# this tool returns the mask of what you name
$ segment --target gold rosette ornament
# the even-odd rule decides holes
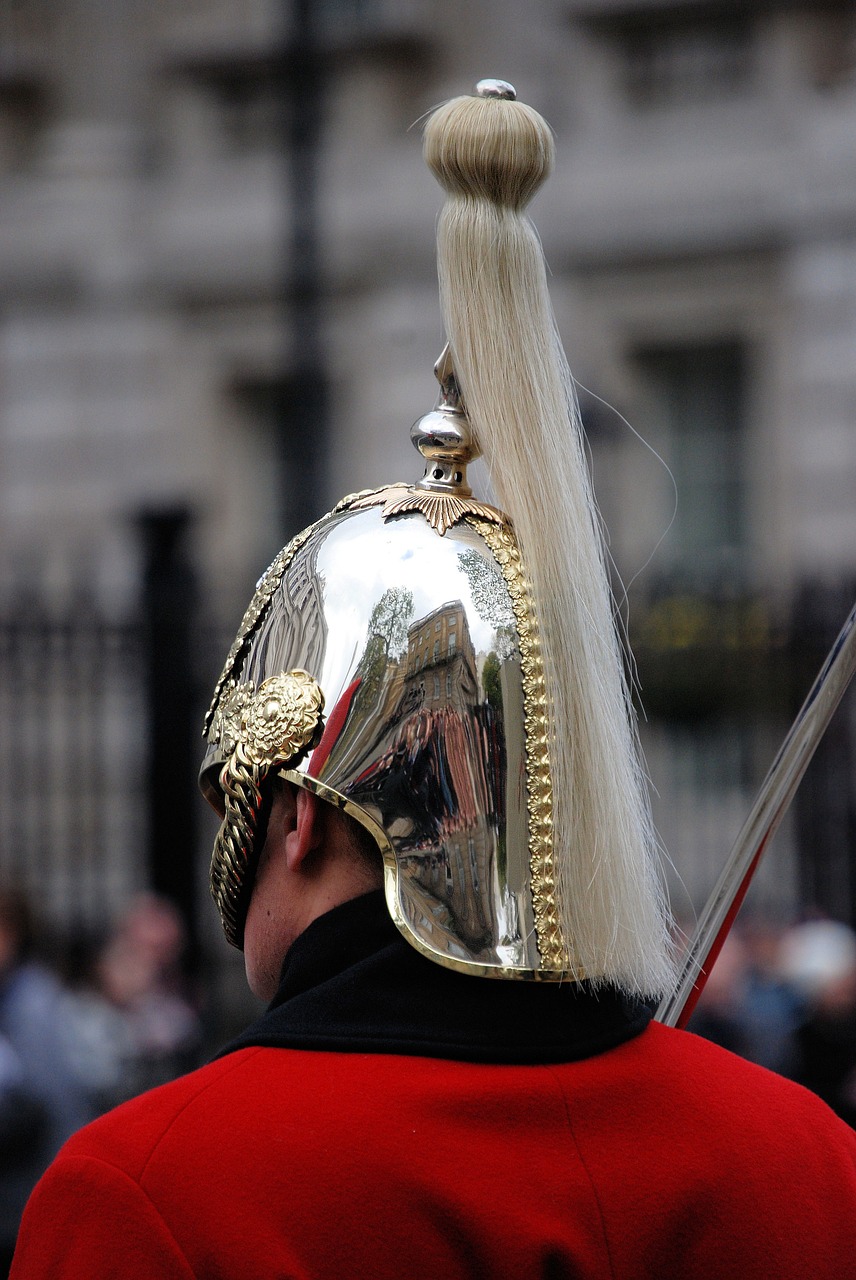
[[[229,942],[240,945],[242,914],[237,910],[251,860],[260,853],[256,836],[262,800],[261,786],[270,769],[288,767],[299,761],[317,739],[323,716],[324,696],[316,680],[305,671],[298,669],[266,679],[257,689],[252,683],[235,685],[224,690],[214,716],[211,736],[228,756],[220,775],[226,810],[217,836],[211,867],[211,892],[221,913]]]

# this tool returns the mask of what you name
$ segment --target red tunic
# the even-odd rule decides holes
[[[856,1274],[856,1136],[813,1095],[694,1036],[655,1025],[617,1048],[582,1061],[550,1065],[486,1065],[418,1057],[257,1047],[241,1049],[102,1118],[73,1137],[37,1188],[24,1219],[11,1280],[102,1280],[307,1278],[393,1280],[529,1280],[564,1277],[843,1280]]]

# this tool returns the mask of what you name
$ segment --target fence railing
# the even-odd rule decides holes
[[[144,692],[142,632],[134,622],[115,623],[100,617],[90,605],[80,602],[59,619],[33,606],[0,617],[0,877],[24,888],[49,920],[65,928],[96,928],[104,924],[146,880],[145,851],[146,819],[145,770],[147,715]]]

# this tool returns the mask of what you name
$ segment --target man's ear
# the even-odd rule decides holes
[[[302,787],[295,787],[295,807],[293,823],[286,836],[285,843],[286,861],[290,870],[296,870],[302,866],[309,855],[321,846],[323,837],[321,807],[321,803],[315,794]]]

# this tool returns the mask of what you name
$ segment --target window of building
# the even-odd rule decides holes
[[[38,157],[45,130],[49,122],[48,97],[43,85],[34,80],[12,77],[5,79],[0,75],[0,172],[21,172],[29,170]]]
[[[179,58],[170,67],[182,96],[189,94],[194,104],[192,116],[198,133],[193,142],[195,148],[202,148],[213,157],[229,159],[262,153],[272,153],[281,147],[284,122],[282,95],[273,54],[255,54],[228,56],[191,55]]]
[[[754,24],[749,14],[734,13],[708,17],[687,13],[681,14],[647,15],[645,22],[635,21],[626,24],[619,35],[620,69],[625,94],[634,105],[644,107],[677,106],[732,97],[746,92],[753,86],[755,67]]]
[[[815,12],[800,15],[800,47],[805,57],[811,83],[819,91],[836,91],[852,84],[856,75],[856,14],[850,2],[820,8]]]
[[[454,632],[450,632],[448,636],[448,651],[449,655],[453,655],[456,650],[456,635]]]
[[[657,556],[674,573],[699,586],[714,585],[725,571],[731,576],[743,566],[746,535],[746,509],[744,455],[746,382],[746,352],[739,341],[643,350],[636,357],[648,395],[653,442],[671,469],[677,489],[676,518]]]
[[[210,76],[208,88],[216,117],[221,148],[225,154],[238,156],[269,149],[277,144],[281,127],[281,107],[278,101],[274,77],[269,68],[250,65],[246,67],[236,66]]]
[[[432,14],[430,7],[424,0],[408,0],[390,4],[388,0],[322,0],[316,0],[311,6],[313,28],[318,38],[326,45],[336,47],[348,42],[361,41],[399,42],[408,36],[412,39],[430,30]],[[286,11],[286,32],[290,34],[290,14]]]

